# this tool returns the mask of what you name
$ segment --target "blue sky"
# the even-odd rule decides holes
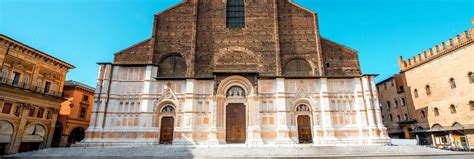
[[[79,81],[95,87],[98,66],[96,62],[113,62],[113,54],[151,36],[152,27],[154,14],[180,2],[180,0],[38,0],[0,0],[0,33],[6,35],[76,66],[77,68],[70,71],[67,78]],[[399,68],[397,59],[401,54],[405,59],[415,55],[470,28],[471,27],[470,18],[474,18],[474,2],[470,0],[293,0],[299,4],[318,13],[321,36],[358,50],[363,72],[367,74],[380,74],[376,81],[380,81],[398,72]]]

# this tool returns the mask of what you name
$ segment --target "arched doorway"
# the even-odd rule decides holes
[[[172,144],[173,140],[174,132],[174,119],[175,109],[173,106],[167,105],[162,108],[160,112],[161,119],[160,134],[160,139],[159,143],[162,144]]]
[[[25,152],[35,150],[37,150],[43,147],[45,142],[45,135],[47,134],[44,126],[43,126],[39,124],[35,124],[27,127],[24,132],[21,144],[20,145],[19,152]]]
[[[10,122],[6,121],[0,121],[0,156],[3,155],[7,154],[9,152],[7,152],[10,146],[10,144],[13,134],[14,131],[13,126]]]
[[[63,129],[61,123],[57,122],[55,126],[55,129],[51,145],[51,147],[58,147],[60,146],[61,136],[62,138],[62,133]]]
[[[72,145],[77,143],[78,142],[82,141],[85,137],[85,129],[81,127],[76,127],[78,128],[73,129],[69,135],[68,140],[68,142],[66,146],[69,147]]]
[[[296,107],[297,119],[298,135],[298,139],[299,143],[311,143],[313,142],[312,138],[311,119],[309,114],[311,113],[310,107],[304,104],[301,104]]]
[[[229,103],[226,107],[226,143],[245,143],[246,139],[246,106],[242,103]],[[243,98],[245,97],[245,93],[244,89],[238,86],[234,86],[230,88],[229,88],[226,94],[226,97],[232,99],[236,99]]]

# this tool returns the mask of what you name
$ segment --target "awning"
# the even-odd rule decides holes
[[[425,133],[430,129],[419,129],[421,130],[416,130],[410,132],[412,133]]]
[[[453,127],[446,127],[431,129],[430,129],[425,132],[437,132],[452,131],[457,131],[455,130],[459,131],[466,130],[474,129],[474,125],[472,124],[470,125],[465,125]]]
[[[389,131],[388,134],[402,134],[405,132],[403,131]]]
[[[418,122],[414,119],[406,119],[408,120],[399,121],[398,124],[403,125],[411,124],[415,124]]]

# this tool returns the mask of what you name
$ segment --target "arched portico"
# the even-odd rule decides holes
[[[11,142],[13,138],[14,130],[14,126],[11,122],[3,120],[1,121],[0,122],[0,156],[4,154],[7,154],[11,146]]]
[[[40,123],[32,123],[27,126],[23,134],[22,140],[20,145],[19,152],[24,152],[28,151],[37,150],[45,147],[47,135],[48,133],[45,125],[44,125]]]

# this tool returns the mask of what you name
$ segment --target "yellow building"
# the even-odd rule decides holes
[[[408,107],[405,112],[407,116],[408,121],[404,122],[402,117],[402,121],[395,123],[386,117],[389,114],[398,115],[402,111],[394,109],[388,109],[387,99],[393,99],[401,94],[383,90],[388,80],[378,83],[379,96],[384,98],[380,101],[384,116],[384,124],[396,129],[389,129],[389,133],[394,134],[402,129],[403,133],[410,133],[407,137],[414,137],[418,139],[420,144],[429,144],[440,147],[450,147],[459,148],[474,147],[474,63],[474,27],[453,37],[409,59],[405,60],[400,56],[399,61],[401,71],[399,75],[404,82],[399,82],[404,89],[404,95],[406,95],[406,103]],[[426,136],[431,140],[426,142],[420,136]],[[474,18],[472,21],[474,26]]]
[[[88,128],[90,120],[90,116],[92,109],[94,96],[94,92],[95,88],[86,85],[75,81],[66,81],[64,87],[63,95],[66,101],[62,102],[59,114],[59,118],[57,123],[51,147],[68,147],[75,143],[80,141],[84,139],[85,135],[85,130]]]
[[[0,111],[0,154],[8,154],[38,149],[48,147],[51,143],[60,105],[63,101],[62,94],[62,90],[68,69],[74,69],[74,66],[53,57],[4,35],[0,35]]]

